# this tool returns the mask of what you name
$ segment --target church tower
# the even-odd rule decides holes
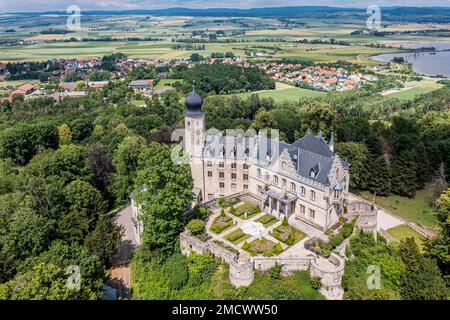
[[[191,158],[191,163],[196,160],[198,161],[202,157],[202,153],[205,141],[205,114],[202,110],[203,99],[200,95],[194,91],[185,99],[185,104],[187,108],[187,112],[185,114],[185,147],[186,151]]]

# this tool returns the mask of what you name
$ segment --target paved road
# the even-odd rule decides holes
[[[108,285],[116,289],[118,297],[121,299],[130,299],[131,297],[130,291],[131,287],[131,275],[129,263],[131,257],[138,244],[135,237],[133,224],[131,219],[132,215],[132,210],[130,205],[128,207],[119,212],[115,219],[116,224],[122,227],[124,231],[120,250],[118,255],[113,260],[113,266],[109,272],[109,279],[107,282]]]

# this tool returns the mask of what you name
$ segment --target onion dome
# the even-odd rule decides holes
[[[203,99],[194,89],[193,91],[185,100],[185,104],[187,108],[187,113],[192,115],[197,114],[203,114],[202,109]]]

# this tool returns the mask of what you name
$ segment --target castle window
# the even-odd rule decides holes
[[[249,179],[249,178],[248,174],[243,174],[243,179],[244,181],[248,181]]]
[[[270,176],[267,172],[265,175],[265,179],[268,183],[270,180]]]
[[[213,175],[212,171],[208,171],[208,177],[212,177]]]
[[[302,185],[301,190],[301,195],[304,196],[305,196],[306,192],[305,186],[304,188]]]
[[[313,209],[309,209],[309,215],[311,219],[315,219],[315,211]]]
[[[224,188],[225,187],[225,183],[221,182],[220,181],[219,186],[220,188]]]
[[[219,166],[220,168],[224,168],[224,162],[219,162]]]
[[[225,176],[224,172],[219,172],[219,178],[224,179],[225,177]]]
[[[244,170],[248,170],[249,167],[248,164],[243,164],[243,168]]]
[[[248,185],[244,184],[243,187],[244,190],[248,190]]]
[[[237,164],[236,163],[232,163],[231,166],[232,169],[236,169],[237,168]]]
[[[286,187],[287,183],[286,179],[282,179],[282,186],[285,187]]]
[[[278,184],[278,176],[275,175],[273,178],[273,182],[274,184]]]
[[[236,180],[237,176],[236,173],[231,173],[231,178],[234,180]]]
[[[300,213],[304,215],[306,211],[306,207],[305,206],[300,204]]]
[[[316,198],[316,192],[312,190],[310,192],[310,198],[313,200],[317,199]]]
[[[296,192],[296,187],[295,183],[291,183],[291,190],[292,192]]]
[[[207,167],[212,167],[212,161],[207,161]]]
[[[257,176],[260,177],[261,177],[261,170],[259,169],[257,169]]]

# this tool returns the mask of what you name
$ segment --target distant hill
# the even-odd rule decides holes
[[[198,9],[178,7],[164,9],[109,11],[84,11],[83,14],[88,15],[149,15],[172,16],[185,16],[234,17],[255,17],[300,18],[320,18],[359,17],[362,15],[367,15],[366,8],[350,8],[323,6],[285,6],[283,7],[270,7],[243,9],[231,8],[214,8]],[[450,22],[450,7],[400,7],[382,7],[381,9],[385,20],[411,21],[426,22]],[[51,11],[47,12],[36,12],[33,14],[66,14],[65,12],[57,11]]]

